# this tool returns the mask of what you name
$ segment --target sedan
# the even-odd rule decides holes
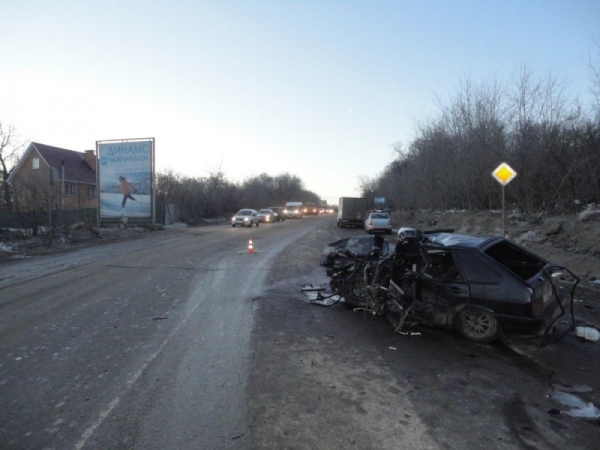
[[[367,218],[364,223],[364,228],[366,233],[371,234],[371,232],[379,231],[383,232],[387,234],[391,234],[392,230],[392,225],[391,220],[388,214],[384,212],[371,212]]]
[[[276,221],[277,221],[277,215],[270,209],[262,209],[258,211],[259,219],[259,221],[265,223],[272,223]]]
[[[257,211],[252,209],[240,209],[236,214],[231,220],[232,227],[236,227],[236,225],[252,227],[254,223],[258,228],[259,224],[259,216]]]
[[[270,207],[266,209],[268,209],[272,210],[275,213],[277,222],[278,221],[285,221],[284,208],[282,207]]]

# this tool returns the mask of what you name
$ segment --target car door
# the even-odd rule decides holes
[[[485,308],[493,312],[498,310],[499,303],[506,294],[502,288],[504,277],[502,271],[498,268],[494,267],[484,256],[475,251],[455,251],[456,260],[464,276],[470,287],[470,302],[477,305]]]
[[[426,263],[421,272],[424,295],[427,289],[431,291],[430,296],[431,300],[440,311],[444,312],[452,310],[457,306],[468,302],[471,296],[471,289],[470,285],[464,277],[459,267],[454,258],[453,252],[447,249],[431,248],[422,247],[422,257]]]

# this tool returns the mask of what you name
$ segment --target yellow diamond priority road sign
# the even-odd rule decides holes
[[[517,173],[506,163],[502,163],[492,172],[492,176],[501,184],[504,186],[508,184],[512,179],[516,177]]]

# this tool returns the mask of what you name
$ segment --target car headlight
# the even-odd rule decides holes
[[[249,219],[250,218],[246,217],[245,216],[244,221],[249,221]]]

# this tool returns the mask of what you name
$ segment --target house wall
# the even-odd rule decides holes
[[[98,206],[97,196],[90,197],[88,194],[88,190],[91,186],[86,184],[74,183],[70,183],[73,184],[73,194],[67,194],[65,185],[65,209],[79,209]]]
[[[84,208],[97,207],[98,205],[97,195],[90,197],[88,194],[88,189],[95,186],[79,183],[71,183],[73,186],[73,194],[66,194],[66,185],[65,188],[65,209],[80,209]],[[25,160],[17,175],[25,178],[30,172],[34,172],[42,178],[48,166],[43,159],[35,149],[33,149]],[[39,169],[33,169],[33,158],[39,158]],[[57,200],[57,207],[61,209],[61,200],[59,196]],[[93,161],[95,156],[92,154],[91,156]],[[59,170],[59,178],[61,177],[60,168]],[[65,185],[70,182],[66,181]]]
[[[48,168],[48,166],[36,150],[33,150],[26,159],[20,169],[19,174],[24,177],[25,175],[32,171],[38,172],[43,175],[44,171]],[[39,169],[32,169],[33,158],[38,158],[40,162]]]

